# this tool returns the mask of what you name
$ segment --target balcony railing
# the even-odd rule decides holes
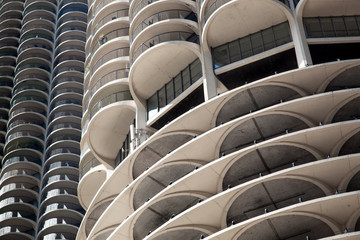
[[[107,62],[116,58],[125,56],[129,56],[129,47],[124,47],[122,48],[118,48],[107,53],[102,56],[94,65],[91,70],[91,75],[102,65]]]
[[[80,179],[89,171],[93,168],[101,164],[100,163],[94,156],[93,158],[92,158],[85,163],[80,170],[80,172],[79,179]]]
[[[129,28],[127,27],[125,28],[121,28],[110,32],[99,38],[99,39],[97,43],[93,48],[91,52],[92,52],[93,55],[97,49],[104,44],[109,41],[115,38],[124,36],[128,36],[129,34]]]
[[[92,118],[100,109],[109,105],[116,102],[124,101],[129,100],[133,100],[133,99],[129,90],[124,90],[126,91],[122,91],[115,93],[114,93],[102,99],[93,106],[90,111],[90,118]]]
[[[131,62],[133,63],[137,58],[139,56],[148,49],[158,44],[163,42],[174,41],[187,41],[197,43],[199,42],[198,36],[195,33],[191,32],[174,31],[172,32],[168,32],[157,35],[147,40],[138,47],[137,48],[133,53]]]
[[[101,19],[95,26],[93,31],[95,34],[97,30],[102,26],[108,22],[116,19],[121,17],[125,17],[129,16],[129,9],[127,8],[128,9],[123,9],[114,11],[110,13]]]
[[[197,18],[195,14],[191,11],[174,9],[172,10],[168,10],[159,12],[147,18],[137,25],[133,32],[132,31],[131,41],[133,41],[140,32],[149,26],[157,22],[169,19],[187,19],[197,21]]]
[[[205,8],[204,21],[204,25],[208,19],[212,14],[214,12],[223,5],[231,1],[232,0],[214,0],[211,4],[210,3],[206,9]],[[288,0],[276,0],[280,2],[281,2],[290,8],[290,4]],[[202,2],[203,4],[203,1]]]

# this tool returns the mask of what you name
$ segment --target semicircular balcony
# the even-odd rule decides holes
[[[78,189],[79,201],[86,210],[90,205],[91,201],[105,180],[106,180],[107,172],[105,168],[93,155],[89,150],[81,157],[79,170],[80,172]]]
[[[66,239],[75,239],[76,237],[77,230],[80,224],[82,217],[83,216],[67,216],[67,211],[64,211],[64,213],[58,213],[59,215],[52,218],[47,219],[40,224],[39,228],[38,237],[42,238],[49,237],[55,237],[57,238],[62,237]]]
[[[128,14],[129,6],[127,2],[125,1],[113,1],[108,4],[104,7],[96,14],[92,20],[92,24],[88,30],[91,34],[96,34],[99,29],[106,25],[110,22],[120,20],[120,22],[124,22],[122,21],[128,22]]]
[[[186,20],[190,21],[197,22],[196,8],[194,2],[189,0],[175,2],[171,1],[157,1],[146,7],[141,11],[141,13],[133,17],[130,30],[131,34],[131,42],[135,41],[136,37],[143,31],[148,27],[163,21],[176,20],[183,20],[186,24]]]
[[[58,15],[58,19],[59,19],[66,14],[72,12],[77,12],[79,15],[83,13],[84,14],[86,15],[88,11],[88,8],[87,3],[78,1],[80,2],[72,2],[66,3],[62,6],[59,9]]]
[[[31,79],[26,79],[22,81],[21,81],[14,85],[12,93],[14,97],[15,96],[20,93],[27,90],[35,90],[43,92],[46,94],[48,94],[49,90],[49,85],[47,82]]]
[[[54,78],[51,82],[51,89],[57,88],[58,85],[66,84],[62,86],[67,86],[67,84],[71,84],[69,83],[75,84],[78,86],[83,84],[83,78],[81,78],[81,74],[78,72],[76,72],[74,71],[65,76],[58,76]],[[61,88],[62,87],[58,88],[61,89]],[[76,53],[75,54],[76,56]]]
[[[17,47],[18,45],[19,38],[20,36],[19,29],[7,29],[9,30],[4,30],[0,31],[0,47]]]
[[[58,108],[63,105],[70,105],[77,106],[73,109],[79,109],[80,114],[81,112],[81,98],[82,98],[81,94],[75,93],[64,93],[60,95],[53,98],[50,103],[49,112],[52,113],[52,111],[59,112]]]
[[[19,43],[19,47],[20,45],[26,42],[28,45],[28,41],[29,41],[32,39],[42,39],[49,43],[50,44],[52,44],[53,40],[53,33],[47,30],[43,29],[31,29],[21,34],[21,35]]]
[[[51,146],[51,144],[52,144],[63,141],[71,141],[80,142],[81,137],[81,133],[79,124],[69,123],[64,123],[60,124],[54,125],[55,128],[58,128],[58,130],[52,130],[48,136],[46,142],[47,146]],[[73,127],[77,127],[78,128],[73,128]]]
[[[77,40],[83,42],[84,44],[86,40],[85,36],[86,26],[85,22],[73,20],[72,21],[64,23],[57,29],[56,34],[55,46],[59,45],[62,42],[69,40]]]
[[[124,40],[128,40],[129,32],[129,25],[128,21],[125,21],[120,18],[120,19],[115,20],[101,27],[94,36],[92,42],[89,49],[91,49],[90,52],[95,56],[97,55],[97,51],[107,45],[112,43],[114,41],[120,39]]]
[[[143,102],[151,97],[158,90],[186,69],[200,57],[200,49],[198,43],[198,36],[189,26],[175,20],[174,22],[170,21],[159,23],[162,27],[153,26],[146,29],[137,37],[137,43],[134,42],[131,46],[131,50],[132,66],[130,70],[130,74],[129,83],[133,96]],[[198,80],[197,76],[192,82]],[[151,80],[151,84],[146,83]],[[179,96],[179,93],[174,94]],[[154,31],[148,31],[154,29]],[[201,72],[201,63],[200,70]]]
[[[33,59],[26,59],[22,61],[23,62],[17,64],[17,66],[15,70],[15,78],[14,83],[18,83],[20,81],[24,79],[30,79],[28,78],[43,80],[49,82],[50,73],[51,69],[50,65],[48,61],[41,58],[35,58]]]
[[[47,105],[47,94],[46,94],[43,92],[36,89],[35,90],[31,89],[27,89],[22,91],[21,91],[14,96],[11,101],[11,108],[12,108],[16,105],[21,103],[24,102],[32,101],[37,103],[41,105]]]
[[[62,62],[57,65],[53,71],[53,77],[54,79],[59,76],[59,77],[70,72],[79,72],[77,73],[82,74],[84,73],[84,69],[83,62],[81,61],[76,60],[74,61],[68,61]]]
[[[40,15],[36,16],[35,15],[30,18],[26,19],[26,22],[25,20],[23,26],[22,24],[21,33],[22,35],[31,30],[40,29],[44,29],[48,31],[49,32],[54,32],[55,26],[54,22],[49,19],[44,18],[39,14]]]
[[[50,65],[52,58],[52,52],[49,50],[50,48],[49,44],[48,46],[45,45],[41,47],[40,48],[38,44],[36,48],[35,46],[36,45],[29,44],[31,45],[25,44],[19,53],[19,54],[17,57],[17,61],[19,64],[23,62],[28,59],[33,58],[41,59],[46,60]]]
[[[360,16],[358,10],[358,2],[353,0],[347,0],[341,4],[336,1],[327,4],[323,1],[318,2],[316,1],[311,0],[307,1],[301,1],[298,6],[297,17],[299,21],[301,29],[304,33],[309,49],[314,64],[347,59],[357,59],[360,57],[358,53],[351,50],[359,46],[360,32],[359,28],[360,20]]]
[[[32,1],[25,5],[24,10],[24,18],[27,17],[28,14],[33,14],[39,12],[45,16],[55,16],[56,14],[56,4],[55,2],[47,1],[39,1],[41,2]]]
[[[4,151],[5,153],[9,153],[16,150],[23,148],[29,149],[30,150],[34,150],[40,153],[42,153],[42,152],[44,148],[43,141],[38,139],[37,137],[27,136],[20,136],[22,137],[15,138],[7,142],[4,147]]]
[[[84,62],[85,61],[84,52],[80,50],[76,49],[67,49],[69,50],[65,50],[58,54],[54,60],[54,64],[52,65],[56,66],[60,63],[62,62],[74,60],[76,61],[80,61]]]
[[[67,155],[75,156],[79,156],[80,154],[79,145],[74,142],[59,142],[53,144],[49,147],[46,150],[45,157],[46,161],[50,160],[50,158],[54,158],[58,156],[63,155],[63,157]]]
[[[243,78],[238,76],[240,71],[247,75],[256,68],[267,66],[269,69],[262,71],[263,76],[257,76],[249,75],[259,79],[278,72],[287,71],[298,67],[297,58],[292,38],[293,24],[294,20],[289,8],[280,1],[259,0],[250,2],[234,0],[229,2],[219,1],[212,1],[204,2],[201,13],[206,15],[208,11],[213,12],[209,17],[204,27],[202,38],[204,46],[210,49],[213,59],[213,66],[215,73],[222,82],[230,76],[224,76],[232,74],[239,78]],[[286,56],[287,62],[280,62]],[[271,65],[271,61],[278,62]]]
[[[59,42],[55,44],[54,57],[54,59],[63,52],[65,52],[69,50],[74,50],[79,51],[84,53],[85,52],[84,48],[84,44],[83,41],[74,39],[73,41],[69,40],[63,42]]]
[[[89,104],[89,113],[90,121],[88,131],[88,141],[90,148],[100,161],[104,161],[108,166],[114,167],[116,157],[129,131],[129,126],[133,123],[135,116],[135,104],[130,93],[128,86],[128,81],[121,79],[103,85],[94,94]],[[104,139],[108,139],[107,142],[115,144],[109,144],[104,148],[101,143]],[[110,141],[109,139],[114,139]]]

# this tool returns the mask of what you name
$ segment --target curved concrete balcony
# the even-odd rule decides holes
[[[5,144],[16,138],[21,137],[32,137],[37,138],[41,140],[44,138],[44,128],[35,125],[29,126],[24,125],[21,125],[17,126],[8,131],[6,136],[6,140]]]
[[[50,65],[52,57],[52,54],[48,49],[44,48],[36,48],[28,47],[30,48],[25,48],[25,49],[21,51],[17,57],[17,62],[19,63],[26,62],[27,59],[33,58],[46,60],[48,63]]]
[[[312,17],[319,16],[317,17],[326,16],[337,16],[358,15],[358,10],[359,6],[357,1],[355,0],[336,1],[327,2],[324,0],[317,1],[315,0],[307,0],[305,1],[300,1],[297,7],[297,14],[300,19],[303,17]]]
[[[97,70],[93,75],[90,80],[89,89],[85,88],[85,90],[90,90],[88,91],[89,97],[89,102],[92,97],[98,90],[98,89],[107,84],[117,80],[125,81],[127,82],[128,75],[129,71],[128,62],[128,56],[124,56],[114,59],[110,60],[102,65]],[[127,48],[120,50],[120,53],[127,52]],[[115,50],[115,54],[117,54],[118,50],[119,49]]]
[[[21,28],[21,35],[22,35],[31,30],[40,29],[44,29],[48,31],[49,32],[54,32],[55,26],[54,22],[48,19],[40,17],[40,15],[37,19],[34,15],[31,19],[27,19],[24,23]]]
[[[221,184],[222,180],[218,180],[223,178],[229,166],[228,160],[233,160],[238,158],[233,155],[229,155],[218,159],[208,165],[200,168],[202,172],[196,172],[191,173],[188,177],[193,176],[199,179],[189,179],[188,183],[192,183],[191,185],[184,183],[183,187],[187,190],[179,188],[172,194],[167,191],[173,191],[170,189],[176,189],[177,183],[171,184],[175,186],[167,187],[163,188],[164,190],[154,197],[149,200],[142,206],[136,210],[134,214],[131,214],[133,205],[132,201],[134,201],[132,193],[137,187],[139,183],[138,179],[134,181],[112,202],[111,207],[108,208],[96,224],[102,225],[102,227],[98,230],[107,228],[105,222],[111,214],[112,221],[111,225],[115,224],[113,220],[118,221],[119,226],[116,231],[121,235],[113,234],[113,236],[132,237],[136,233],[140,233],[134,229],[134,233],[132,233],[132,229],[128,230],[128,227],[132,226],[136,225],[137,219],[144,219],[139,212],[145,212],[145,209],[148,209],[147,205],[151,206],[152,204],[160,202],[161,197],[159,195],[163,196],[165,199],[169,196],[176,196],[185,192],[188,192],[188,195],[194,196],[195,193],[211,196],[215,194],[223,191]],[[347,148],[347,141],[357,141],[353,138],[350,137],[360,129],[357,121],[340,124],[333,124],[326,127],[319,127],[315,129],[307,130],[288,135],[288,136],[278,138],[274,138],[273,140],[250,146],[252,147],[245,148],[233,154],[244,156],[248,156],[249,152],[256,152],[261,149],[266,149],[266,146],[271,147],[278,145],[278,146],[289,143],[294,146],[298,146],[302,145],[306,149],[316,156],[317,159],[321,159],[327,155],[322,153],[330,150],[331,149],[335,149],[332,156],[336,156],[335,151],[344,151],[344,148]],[[189,148],[185,147],[185,146],[196,145],[197,150],[202,148],[199,144],[185,144],[181,151],[179,148],[175,153],[170,154],[160,161],[171,158],[178,160],[172,162],[174,163],[179,162],[183,155],[179,151],[189,153]],[[347,136],[338,142],[340,138],[334,139],[330,135],[334,136],[338,133],[331,133],[332,129],[340,129],[347,128],[346,125],[353,126],[346,132],[351,135],[351,136]],[[306,139],[311,139],[307,137],[308,138],[297,137],[304,134],[309,134],[318,137],[313,137],[312,139],[318,139],[317,144],[306,143]],[[154,173],[160,168],[156,167],[159,163],[157,163],[141,176],[139,179],[146,179],[144,175],[147,175],[151,173]],[[123,213],[123,215],[117,217],[113,216],[114,209],[116,209],[119,207],[122,209],[129,209],[129,211]],[[185,161],[189,162],[188,159],[199,159],[205,159],[205,155],[199,156],[197,152],[190,157],[188,153]],[[324,149],[324,146],[320,147],[320,146],[325,144],[320,139],[333,139],[331,146],[326,146],[327,150]],[[346,166],[343,172],[346,174],[350,175],[350,180],[357,171],[350,173],[345,169],[351,169],[350,165],[344,164]],[[317,172],[327,175],[327,179],[333,179],[333,173],[326,174],[326,172],[321,171],[322,167],[319,166],[320,171]],[[145,237],[148,232],[155,230],[144,227],[146,228],[141,231],[143,236],[138,237]],[[171,210],[171,207],[170,207],[169,212],[164,218],[170,219],[171,215],[178,210]],[[212,175],[208,172],[203,172],[206,168],[213,172],[212,174],[217,176],[207,177]],[[299,168],[306,166],[312,168],[314,164],[309,164],[299,166]],[[142,226],[150,226],[144,223],[140,224],[139,222],[139,228],[142,229]],[[209,181],[201,181],[200,178],[206,177]],[[212,188],[208,188],[210,185],[210,178],[215,181],[211,184]],[[331,188],[327,188],[327,193],[334,192]],[[273,160],[277,158],[273,156],[269,156],[269,160]],[[292,168],[293,165],[289,162],[287,168]],[[344,161],[348,160],[348,156],[345,156],[340,159],[345,159]],[[223,167],[218,168],[216,164],[221,164]],[[261,181],[262,178],[258,178],[260,174],[256,174],[256,177]],[[239,174],[235,174],[235,176],[233,175],[237,180]],[[344,180],[340,175],[338,181]],[[194,141],[198,141],[203,137],[199,137]],[[268,175],[269,177],[274,175],[273,170],[272,173]],[[162,166],[170,165],[168,161],[165,162],[168,162]],[[218,221],[219,218],[212,218],[213,220]],[[306,145],[314,147],[314,149],[306,147],[308,146]],[[252,183],[254,181],[248,181],[246,184]],[[281,174],[284,172],[282,171],[275,174]],[[299,140],[304,142],[303,143],[297,142]],[[190,185],[197,189],[193,189],[191,186],[189,190]],[[309,173],[309,171],[307,170],[303,172]],[[182,180],[179,180],[179,184],[181,184]],[[221,196],[224,194],[219,194],[216,196]],[[337,185],[331,185],[337,188]],[[171,204],[167,206],[170,206],[176,206]],[[165,206],[161,209],[167,209]],[[191,161],[196,164],[195,160]],[[345,188],[342,186],[341,191]],[[125,217],[130,214],[129,218]],[[336,168],[331,168],[335,171]],[[322,154],[318,155],[320,151]],[[132,218],[135,214],[134,220]],[[121,224],[122,220],[125,222]],[[357,156],[357,162],[359,159]],[[196,170],[198,168],[192,168]],[[204,197],[200,198],[204,200]],[[251,197],[247,199],[252,199]],[[296,202],[298,199],[296,197]],[[296,139],[296,141],[292,141]],[[196,184],[192,184],[195,182]],[[198,197],[196,201],[199,199]],[[197,185],[200,184],[201,186]],[[218,215],[221,216],[222,214]]]
[[[94,17],[92,20],[92,24],[90,29],[89,30],[92,34],[96,35],[97,31],[103,26],[107,25],[110,22],[115,20],[120,19],[123,21],[128,22],[129,21],[128,16],[129,7],[127,1],[112,1],[101,9]]]
[[[78,41],[81,43],[82,47],[84,47],[85,39],[85,32],[78,29],[74,29],[76,30],[71,30],[64,32],[56,38],[55,43],[55,48],[62,43],[68,41],[70,42],[74,41]]]
[[[62,118],[68,116],[70,116],[76,118],[81,119],[82,115],[80,106],[76,104],[71,104],[62,104],[55,108],[58,109],[49,113],[49,122],[53,121],[55,119]]]
[[[247,239],[249,235],[254,236],[258,239],[276,239],[275,235],[278,236],[296,236],[297,239],[306,238],[326,239],[328,237],[348,232],[348,228],[352,227],[352,231],[358,231],[354,226],[359,214],[354,204],[358,196],[357,192],[330,196],[289,207],[269,213],[266,213],[259,217],[252,219],[243,224],[240,223],[213,234],[209,239]],[[180,219],[182,220],[181,226],[173,227],[174,230],[164,234],[156,234],[157,232],[152,235],[153,239],[165,239],[170,236],[178,239],[179,234],[187,230],[194,234],[190,227],[196,225],[195,230],[202,232],[201,236],[207,236],[218,230],[214,225],[218,224],[205,225],[198,224],[203,221],[198,219],[195,224],[184,219]],[[344,212],[335,210],[336,203],[342,206],[350,205],[351,210]],[[326,206],[334,211],[328,211],[324,217],[321,209]],[[166,225],[176,225],[170,222]],[[345,228],[340,227],[345,223]],[[271,231],[269,225],[272,226]],[[216,203],[211,206],[214,207]]]
[[[139,33],[148,27],[161,21],[173,19],[184,19],[191,20],[197,22],[197,18],[195,13],[196,11],[195,3],[192,1],[177,1],[176,2],[170,1],[157,1],[152,4],[147,6],[137,15],[133,17],[130,30],[131,34],[131,42],[137,37]]]
[[[249,114],[250,110],[254,111],[275,104],[274,107],[262,110],[263,112],[270,111],[275,108],[281,108],[288,104],[289,109],[298,104],[300,106],[302,101],[310,101],[321,102],[328,105],[328,100],[321,101],[318,99],[325,99],[333,95],[331,93],[319,94],[305,98],[291,101],[293,99],[326,91],[331,91],[348,88],[357,88],[359,83],[350,77],[351,73],[355,73],[359,62],[355,61],[343,61],[318,65],[304,69],[299,69],[282,74],[275,75],[264,79],[238,88],[221,95],[200,106],[181,117],[160,130],[149,139],[147,144],[136,149],[134,153],[129,156],[127,160],[122,163],[106,181],[101,188],[111,189],[118,188],[118,191],[104,192],[95,197],[89,209],[93,209],[93,206],[102,201],[102,199],[107,199],[111,196],[115,196],[122,191],[119,187],[119,182],[122,182],[124,187],[133,180],[134,177],[139,176],[138,178],[142,179],[160,169],[151,167],[160,159],[165,156],[168,157],[174,154],[178,156],[176,162],[184,156],[188,159],[194,159],[198,161],[192,161],[190,165],[202,166],[206,164],[204,156],[198,156],[200,145],[190,143],[181,148],[181,153],[173,153],[166,155],[167,151],[163,155],[156,153],[157,160],[142,167],[136,166],[136,169],[140,169],[138,174],[128,170],[135,166],[137,159],[141,162],[141,152],[145,150],[155,138],[161,139],[161,136],[165,136],[170,133],[178,132],[187,129],[195,136],[207,131],[223,122],[235,121],[231,119],[241,119],[241,116],[250,117],[254,114],[261,114],[261,111]],[[344,100],[339,99],[338,106],[333,105],[334,109],[326,114],[324,111],[322,117],[316,116],[322,118],[315,120],[312,126],[329,123],[333,118],[333,122],[351,120],[353,115],[346,114],[339,118],[348,106],[356,106],[356,102],[351,102],[358,97],[358,91],[355,89],[348,92],[345,91],[337,92],[338,96],[342,95]],[[275,98],[272,100],[265,98],[262,100],[261,96],[268,95],[259,92],[258,99],[259,97],[258,107],[253,109],[238,111],[229,111],[232,109],[243,109],[242,102],[246,105],[250,104],[250,99],[246,100],[240,97],[247,89],[255,89],[262,86],[274,86],[274,92],[268,94]],[[207,153],[210,159],[219,157],[221,144],[210,146],[214,141],[218,142],[212,136],[208,141],[204,141],[204,149],[218,149],[211,153]],[[97,234],[101,232],[107,236],[112,232],[109,227],[101,224],[105,222],[98,221],[96,224],[100,224],[99,228],[95,227],[92,234]],[[320,159],[328,156],[336,156],[335,149],[332,153],[330,149],[323,150]],[[126,212],[116,220],[120,224],[131,212]],[[151,189],[162,189],[161,185],[155,184]],[[212,133],[220,138],[221,134],[225,140],[223,133]],[[150,148],[158,151],[159,147],[155,145]],[[291,136],[285,132],[291,132],[285,130],[283,136]],[[167,185],[167,179],[164,178],[163,185]],[[136,187],[142,180],[136,180]],[[191,152],[196,153],[194,156],[188,156]],[[195,150],[189,147],[193,145],[198,150]],[[312,114],[321,112],[316,109]],[[92,229],[93,223],[86,229]],[[223,123],[219,129],[227,125]],[[130,196],[123,192],[122,196]],[[321,139],[330,139],[330,137],[324,137]],[[141,199],[147,199],[145,194]],[[199,141],[199,137],[192,141]],[[118,170],[122,174],[115,174]],[[84,229],[87,224],[84,220]],[[82,229],[81,227],[81,234],[85,234]],[[133,191],[130,184],[130,190],[125,191]],[[156,194],[158,190],[155,191],[151,194]],[[275,138],[280,140],[282,136]],[[85,216],[85,220],[91,214]],[[285,86],[287,89],[280,90]],[[293,164],[289,161],[288,166]],[[317,107],[322,108],[321,104]],[[289,85],[289,79],[292,79]],[[240,104],[238,108],[235,105]],[[179,147],[174,145],[175,149]],[[132,200],[129,199],[129,205]],[[309,132],[313,131],[309,128]],[[146,156],[150,156],[147,152]],[[280,112],[276,109],[275,112]],[[119,194],[119,199],[122,199]],[[150,167],[148,171],[145,170]],[[148,181],[144,181],[144,184]]]
[[[82,41],[78,40],[72,40],[74,41],[66,40],[68,41],[60,42],[60,43],[56,45],[54,52],[54,59],[59,55],[64,52],[69,51],[67,50],[72,50],[79,51],[85,53],[84,47],[84,43]]]
[[[19,44],[21,44],[26,41],[30,39],[35,39],[40,38],[45,40],[52,44],[52,43],[54,39],[54,34],[51,32],[47,30],[43,29],[31,29],[21,34]]]
[[[6,154],[2,160],[3,169],[4,168],[13,164],[24,163],[32,166],[41,165],[41,162],[42,154],[35,150],[29,149],[18,149],[16,150]]]
[[[93,36],[89,50],[93,55],[96,54],[97,50],[100,48],[104,45],[108,44],[113,40],[117,38],[120,38],[124,40],[128,40],[129,38],[129,22],[127,17],[122,17],[124,18],[118,18],[114,20],[107,23],[99,28],[93,35]]]
[[[90,120],[88,130],[88,141],[89,147],[96,158],[101,162],[107,166],[107,168],[113,168],[115,163],[115,158],[118,153],[127,134],[128,133],[130,124],[134,121],[136,108],[129,90],[128,89],[127,82],[121,80],[112,82],[99,89],[93,97],[89,105],[90,113],[89,111]],[[109,143],[104,147],[102,143],[105,141]]]
[[[57,55],[55,59],[54,57],[54,66],[57,66],[59,63],[67,61],[73,61],[71,60],[84,62],[85,60],[84,52],[80,50],[76,49],[69,49],[67,50],[66,50]]]
[[[294,21],[289,8],[288,8],[280,1],[259,0],[250,2],[241,0],[229,1],[214,1],[210,0],[203,3],[201,11],[200,19],[207,20],[203,32],[203,42],[207,44],[210,47],[215,47],[220,45],[253,33],[287,21]],[[263,16],[260,18],[256,16]]]
[[[80,179],[78,187],[79,203],[86,209],[88,208],[92,200],[96,194],[98,190],[106,179],[107,173],[105,166],[100,163],[89,151],[81,158],[80,167]]]
[[[61,214],[65,216],[57,217],[55,217],[47,220],[43,223],[40,229],[41,229],[38,233],[38,237],[40,237],[44,238],[45,236],[60,237],[64,237],[69,239],[73,239],[75,238],[78,227],[80,225],[81,219],[81,215],[76,218],[66,217],[67,212],[69,212],[67,210],[65,214]],[[61,232],[58,234],[54,234],[54,232]]]
[[[129,56],[129,44],[128,40],[119,39],[114,41],[113,40],[112,44],[108,44],[102,48],[98,50],[96,55],[92,57],[91,63],[89,67],[90,77],[103,65],[108,62],[116,59],[118,60],[123,59],[128,62],[129,62],[129,58],[123,58]]]
[[[63,155],[78,156],[80,155],[80,151],[77,144],[73,142],[60,142],[52,144],[50,147],[49,146],[46,150],[46,156],[45,154],[46,161],[50,160],[50,158],[55,158],[58,154],[60,157],[61,153]]]
[[[80,129],[62,128],[64,129],[59,129],[54,131],[49,134],[46,140],[47,147],[48,146],[50,146],[55,143],[60,142],[65,142],[69,141],[80,142],[81,137],[81,133]],[[67,127],[69,125],[67,124],[62,124]]]
[[[182,70],[197,58],[201,58],[200,53],[200,48],[196,41],[197,35],[188,27],[177,21],[173,22],[171,20],[157,24],[165,26],[157,28],[155,25],[146,29],[138,36],[137,41],[132,44],[131,49],[132,66],[130,70],[129,79],[129,83],[133,96],[141,101],[145,101],[147,99],[179,73]],[[146,83],[151,79],[151,84]],[[183,20],[184,21],[192,22],[193,21]],[[153,31],[149,31],[154,27]],[[141,42],[142,38],[145,42]],[[144,40],[150,37],[147,41]],[[170,30],[170,32],[165,31]]]
[[[15,221],[9,222],[7,223],[12,226],[7,226],[0,228],[0,232],[2,236],[5,240],[7,238],[11,239],[28,240],[35,240],[35,227],[33,224],[29,224],[29,223],[21,225],[17,225],[16,220]]]
[[[41,1],[43,2],[32,2],[26,5],[24,9],[24,19],[28,14],[32,14],[38,12],[36,11],[41,11],[44,16],[55,16],[56,14],[56,3],[53,3],[49,1],[45,2]]]

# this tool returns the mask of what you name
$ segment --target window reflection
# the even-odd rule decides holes
[[[178,74],[167,83],[146,101],[147,103],[147,118],[148,120],[152,118],[164,107],[177,97],[199,79],[202,75],[201,63],[199,59],[196,59]]]
[[[292,41],[291,34],[288,22],[285,22],[249,35],[225,44],[216,47],[212,49],[213,60],[215,69],[237,61],[241,60],[268,50],[287,43]]]

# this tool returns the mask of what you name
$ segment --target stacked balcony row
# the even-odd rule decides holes
[[[76,238],[101,239],[257,239],[328,239],[332,238],[355,239],[360,235],[359,180],[360,173],[359,142],[359,53],[352,50],[359,46],[358,2],[354,1],[270,1],[266,0],[248,1],[237,0],[229,1],[175,2],[166,0],[152,1],[135,0],[130,2],[129,11],[130,58],[129,89],[136,105],[136,122],[133,136],[140,138],[150,130],[157,132],[122,159],[125,131],[119,131],[113,121],[125,122],[120,114],[115,114],[115,105],[99,110],[92,116],[87,128],[86,149],[82,163],[87,166],[99,166],[81,180],[79,188],[86,183],[91,184],[96,177],[102,181],[90,195],[80,191],[80,199],[88,209]],[[93,15],[88,15],[94,25],[98,13],[109,1],[93,1]],[[100,50],[93,40],[87,41],[90,56]],[[98,41],[102,44],[108,42],[107,35],[91,32],[89,36],[99,36]],[[101,79],[98,66],[92,72],[90,63],[88,75]]]

